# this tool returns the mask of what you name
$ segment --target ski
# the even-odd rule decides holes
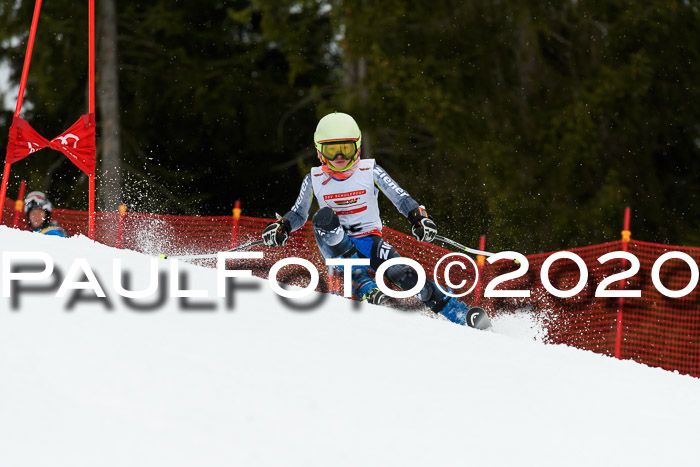
[[[245,249],[262,244],[264,240],[255,240],[242,245],[235,247],[231,249],[219,252],[208,254],[188,255],[168,256],[161,254],[158,258],[165,259],[193,259],[216,258],[219,253],[226,253],[233,252]]]
[[[492,324],[489,317],[487,313],[483,308],[479,307],[472,307],[468,309],[466,317],[466,325],[473,328],[481,330],[488,330],[492,328]]]

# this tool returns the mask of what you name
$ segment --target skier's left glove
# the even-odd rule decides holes
[[[264,244],[269,247],[285,246],[291,232],[291,226],[289,221],[283,218],[281,218],[274,222],[269,224],[264,230],[262,234],[262,239]]]
[[[413,235],[417,240],[427,242],[432,242],[437,234],[437,230],[436,225],[432,219],[427,213],[423,205],[411,210],[408,215],[408,219],[412,226],[411,230]]]

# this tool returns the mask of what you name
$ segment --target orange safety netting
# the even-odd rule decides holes
[[[697,264],[700,259],[700,248],[679,247],[632,240],[626,244],[627,251],[639,259],[641,267],[639,272],[625,281],[624,290],[641,289],[641,298],[599,298],[594,296],[602,279],[629,269],[628,261],[617,259],[601,264],[597,259],[604,254],[623,250],[623,241],[618,241],[569,250],[584,260],[588,273],[588,279],[582,291],[572,298],[557,298],[544,289],[540,275],[542,264],[552,253],[528,255],[528,272],[495,288],[530,290],[530,298],[478,298],[481,304],[492,316],[524,310],[538,319],[546,333],[545,342],[569,345],[607,355],[614,356],[619,345],[619,357],[700,377],[700,293],[695,289],[682,299],[663,296],[652,283],[651,272],[654,264],[667,250],[687,253]],[[151,254],[181,255],[210,253],[231,248],[234,220],[231,216],[209,217],[193,217],[135,213],[97,213],[95,238],[98,242]],[[317,250],[308,222],[304,228],[292,236],[286,247],[274,249],[253,248],[266,254],[263,260],[248,260],[237,263],[235,268],[252,270],[255,275],[266,278],[272,264],[284,258],[301,257],[314,263],[320,274],[319,290],[329,291],[327,268]],[[436,245],[417,242],[408,235],[386,228],[384,237],[401,255],[417,260],[424,268],[431,279],[436,262],[451,251]],[[690,267],[682,260],[670,259],[661,267],[659,276],[662,284],[670,290],[681,290],[690,283]],[[552,286],[560,290],[569,290],[579,282],[580,268],[571,260],[561,258],[550,267],[549,276]],[[55,209],[52,217],[72,234],[87,234],[88,216],[86,212]],[[260,233],[270,220],[241,216],[237,229],[236,245],[260,238]],[[507,260],[501,260],[481,268],[479,291],[496,277],[518,269],[520,265]],[[309,276],[302,267],[284,267],[277,278],[283,282],[306,284]],[[474,279],[474,271],[452,268],[451,281],[456,284],[465,278],[470,285]],[[11,225],[14,203],[8,202],[3,213],[2,225]],[[464,299],[471,304],[478,299],[472,293]],[[606,288],[617,291],[621,285],[616,281]],[[209,267],[215,264],[213,260],[198,260]],[[444,285],[444,270],[437,275]],[[20,228],[27,228],[23,218]]]

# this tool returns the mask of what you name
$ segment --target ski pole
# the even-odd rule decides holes
[[[449,244],[466,252],[478,255],[489,256],[493,256],[495,253],[488,252],[469,248],[455,241],[437,234],[434,238],[445,243]]]
[[[451,245],[464,251],[473,254],[487,256],[491,256],[495,255],[495,253],[474,249],[469,248],[464,246],[457,242],[448,238],[438,235],[436,235],[435,239]],[[521,263],[516,259],[512,260],[517,264]]]
[[[224,253],[233,252],[241,250],[262,244],[264,240],[255,240],[242,245],[235,247],[231,249],[215,253],[209,254],[190,255],[168,256],[160,254],[159,258],[164,259],[191,259],[212,258],[217,257],[219,253]]]

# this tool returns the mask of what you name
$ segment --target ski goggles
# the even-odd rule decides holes
[[[321,143],[321,153],[325,159],[333,161],[339,156],[346,160],[353,160],[357,154],[358,150],[356,141],[335,141],[331,142]]]

